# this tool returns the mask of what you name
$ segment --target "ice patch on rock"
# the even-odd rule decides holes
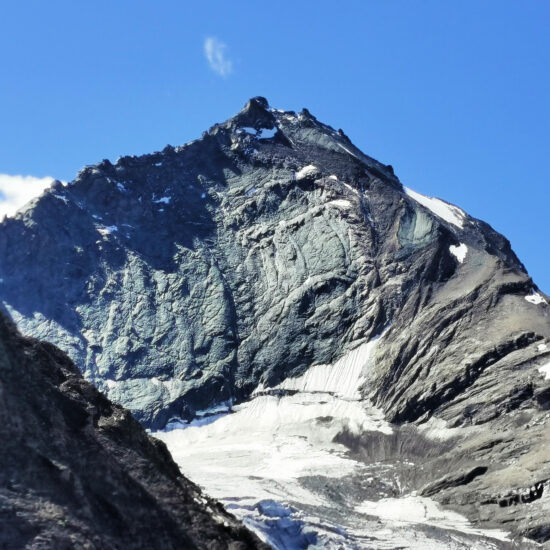
[[[467,246],[463,243],[461,243],[461,244],[457,246],[452,244],[449,248],[450,252],[456,257],[459,263],[463,263],[466,256],[468,250]]]
[[[459,208],[436,198],[428,197],[412,190],[406,187],[404,187],[406,194],[422,205],[427,208],[439,217],[447,222],[456,226],[462,229],[464,225],[465,213]]]
[[[534,291],[533,291],[531,295],[525,296],[525,300],[535,305],[543,304],[547,304],[547,301],[538,293]]]
[[[445,441],[459,436],[464,434],[465,430],[470,430],[470,427],[466,428],[461,427],[449,428],[445,420],[432,416],[429,420],[421,424],[418,428],[423,435],[433,440]]]
[[[58,199],[63,201],[66,204],[68,204],[68,199],[64,196],[57,194],[54,193],[53,196]]]
[[[346,209],[352,208],[352,204],[350,201],[343,199],[337,199],[328,202],[327,205],[331,206],[330,205]]]
[[[318,173],[318,168],[314,165],[307,165],[299,170],[296,174],[296,179],[299,180],[312,176]]]
[[[99,226],[98,225],[97,230],[101,235],[106,236],[118,231],[118,227],[116,225],[112,225],[110,226]]]
[[[311,366],[301,377],[288,378],[275,388],[305,392],[319,392],[330,393],[346,399],[360,399],[359,389],[364,380],[365,371],[371,359],[376,343],[376,339],[359,346],[344,356],[333,364],[324,364]]]
[[[171,200],[171,198],[170,196],[166,196],[155,200],[153,200],[153,202],[158,204],[161,203],[165,204],[169,204]]]
[[[550,363],[548,363],[538,368],[539,372],[545,377],[545,380],[550,380]]]

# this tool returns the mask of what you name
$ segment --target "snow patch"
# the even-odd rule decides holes
[[[548,363],[538,368],[539,372],[545,377],[545,380],[550,380],[550,363]]]
[[[411,524],[424,524],[492,538],[504,541],[509,540],[506,532],[498,530],[483,530],[473,527],[467,518],[456,512],[442,509],[437,502],[429,498],[410,495],[398,498],[384,498],[378,501],[365,501],[355,509],[361,513],[371,515],[398,523]]]
[[[329,206],[335,206],[340,207],[345,209],[349,209],[352,208],[352,204],[350,201],[343,199],[338,199],[330,201],[326,204]]]
[[[525,300],[526,300],[531,303],[536,305],[541,304],[547,304],[547,301],[538,293],[534,291],[533,291],[531,295],[525,296]]]
[[[118,182],[116,185],[118,190],[122,192],[126,192],[126,188],[125,187],[122,183]]]
[[[163,197],[159,198],[161,199],[153,200],[153,202],[158,204],[161,203],[165,204],[169,204],[171,200],[171,198],[170,196],[167,196]]]
[[[358,195],[359,195],[359,191],[347,183],[344,183],[343,185],[355,194]]]
[[[58,199],[63,201],[66,204],[68,204],[68,199],[64,196],[57,194],[54,193],[53,196]]]
[[[462,229],[464,225],[464,221],[466,214],[459,208],[436,198],[428,197],[412,190],[406,187],[404,187],[406,194],[422,205],[430,210],[439,217],[447,222],[456,226]]]
[[[110,226],[101,226],[97,227],[97,230],[101,235],[106,236],[118,231],[118,227],[116,225],[112,225]]]
[[[459,246],[451,245],[449,248],[450,252],[456,257],[459,263],[463,263],[466,256],[468,250],[467,246],[463,243],[462,242]]]
[[[296,179],[299,180],[315,175],[318,171],[318,168],[314,165],[307,165],[299,170],[296,174]]]
[[[372,357],[374,348],[377,340],[373,340],[361,345],[344,356],[333,364],[324,364],[311,366],[302,376],[294,378],[288,378],[275,388],[280,389],[293,390],[301,392],[321,392],[330,393],[346,399],[360,399],[359,388],[364,381],[364,372]]]

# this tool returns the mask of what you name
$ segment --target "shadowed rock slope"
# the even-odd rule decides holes
[[[434,479],[430,494],[481,518],[490,517],[543,541],[550,537],[544,498],[535,498],[527,507],[513,496],[550,479],[550,467],[540,448],[547,443],[550,384],[540,372],[550,361],[550,307],[503,236],[455,206],[405,189],[391,169],[360,152],[343,133],[321,123],[305,109],[300,113],[271,109],[263,98],[253,98],[237,116],[215,126],[194,142],[140,157],[125,157],[85,168],[67,187],[59,183],[0,225],[0,296],[4,306],[25,332],[53,342],[67,352],[83,372],[112,398],[130,409],[147,427],[162,428],[171,417],[193,418],[198,412],[226,400],[244,400],[258,385],[273,386],[315,364],[330,364],[363,342],[383,333],[363,391],[395,424],[434,424],[461,429],[462,453],[467,483]],[[479,459],[486,473],[471,477]],[[512,508],[499,504],[509,497]]]
[[[52,345],[21,337],[12,324],[0,319],[0,549],[69,549],[224,549],[241,550],[266,547],[218,504],[203,495],[199,488],[182,476],[162,442],[149,437],[128,411],[110,402],[84,379],[66,355]]]

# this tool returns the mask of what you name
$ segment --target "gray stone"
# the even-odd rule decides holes
[[[127,157],[85,168],[67,187],[48,190],[14,218],[0,223],[0,296],[6,310],[25,332],[52,342],[67,352],[87,377],[149,427],[160,428],[172,417],[192,418],[195,412],[223,401],[244,399],[261,383],[269,387],[314,365],[333,361],[358,344],[384,332],[373,369],[362,391],[396,424],[422,424],[432,418],[476,433],[444,456],[459,463],[470,452],[491,469],[464,486],[442,489],[436,496],[476,517],[484,517],[482,500],[550,478],[550,472],[541,452],[548,412],[548,386],[537,369],[550,361],[550,307],[510,247],[510,243],[485,223],[442,201],[429,208],[406,192],[393,170],[360,152],[345,135],[317,121],[306,109],[298,114],[271,110],[263,98],[253,98],[237,116],[208,130],[200,140],[142,157]],[[541,541],[549,530],[538,500],[525,513],[515,512],[518,533],[536,533]],[[496,433],[515,438],[513,446],[489,445]],[[495,505],[494,522],[506,523],[509,509]],[[464,259],[452,253],[459,246],[468,248]],[[262,138],[262,131],[277,128],[272,137]]]

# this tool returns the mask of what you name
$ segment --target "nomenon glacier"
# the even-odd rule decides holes
[[[550,299],[539,290],[503,236],[455,206],[404,187],[392,169],[357,150],[342,130],[335,131],[304,109],[299,113],[274,109],[258,96],[227,122],[215,125],[194,142],[139,157],[124,157],[84,168],[67,186],[59,182],[0,225],[0,296],[4,309],[24,333],[54,343],[69,355],[87,378],[167,443],[180,467],[275,547],[420,548],[527,548],[550,542],[550,463],[548,456],[550,405]]]

